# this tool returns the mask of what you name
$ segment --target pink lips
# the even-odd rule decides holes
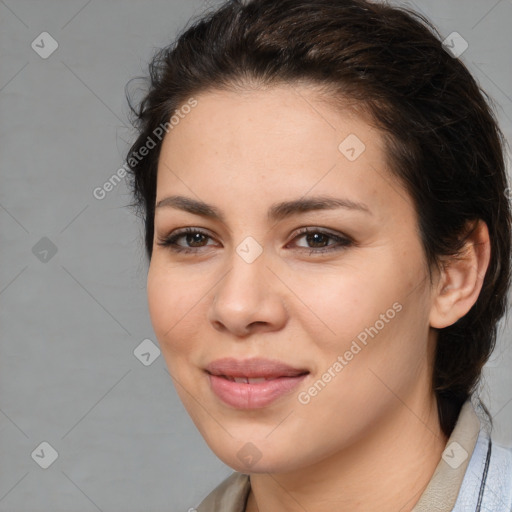
[[[230,406],[241,409],[253,409],[262,408],[268,405],[297,386],[306,376],[309,372],[305,369],[294,368],[279,361],[259,358],[254,358],[243,360],[239,360],[232,358],[223,358],[210,363],[205,369],[207,373],[212,390],[220,399]]]

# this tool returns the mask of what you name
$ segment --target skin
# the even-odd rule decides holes
[[[311,84],[232,92],[212,90],[196,96],[199,104],[165,137],[159,161],[156,202],[175,194],[212,204],[224,214],[223,222],[171,207],[156,207],[154,249],[149,269],[147,287],[150,318],[176,389],[195,425],[216,455],[235,470],[252,475],[248,511],[410,511],[419,499],[438,463],[447,441],[440,428],[431,381],[436,329],[451,325],[471,308],[478,296],[489,259],[488,228],[480,221],[463,257],[435,273],[430,284],[412,199],[389,172],[381,133],[354,111],[333,109]],[[311,372],[299,387],[266,407],[255,410],[239,410],[225,404],[211,390],[204,366],[222,357],[268,357]],[[397,302],[402,308],[306,405],[298,401],[298,394],[308,390],[350,347],[357,335],[374,324]],[[366,203],[371,213],[343,208],[307,211],[274,222],[267,219],[267,211],[274,203],[318,196],[328,196]],[[180,238],[177,243],[196,252],[180,253],[157,243],[183,227],[199,228],[211,237]],[[352,162],[337,147],[350,134],[355,134],[367,148]],[[250,235],[264,251],[249,264],[235,250]],[[351,239],[353,244],[341,247],[334,239],[296,234],[299,228],[306,226]],[[236,454],[250,441],[261,457],[249,466]],[[319,252],[323,245],[333,251]]]

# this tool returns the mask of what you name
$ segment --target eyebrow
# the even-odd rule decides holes
[[[305,213],[311,211],[342,208],[359,211],[371,215],[373,214],[366,204],[342,198],[336,198],[329,196],[317,196],[309,198],[303,198],[295,200],[276,203],[271,206],[268,211],[268,219],[272,221],[278,221],[297,214]],[[190,213],[220,221],[225,223],[225,218],[222,212],[216,207],[202,201],[183,196],[174,195],[162,199],[156,203],[156,208],[170,207],[186,211]]]

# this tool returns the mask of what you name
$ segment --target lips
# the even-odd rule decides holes
[[[240,377],[234,377],[223,375],[220,376],[223,377],[233,382],[251,384],[256,384],[260,382],[264,382],[272,379],[261,377],[256,378]]]
[[[259,358],[255,358],[243,360],[237,360],[233,358],[223,358],[210,363],[205,369],[213,392],[225,403],[233,407],[241,409],[252,409],[265,407],[295,388],[309,373],[307,369],[293,367],[279,361]]]
[[[309,373],[307,369],[303,368],[296,368],[279,361],[260,358],[254,358],[242,360],[238,360],[233,358],[225,358],[214,361],[205,367],[206,371],[213,375],[231,378],[260,379],[270,380],[282,377],[296,377],[303,374]]]

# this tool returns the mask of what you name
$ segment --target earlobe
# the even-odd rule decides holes
[[[444,265],[435,290],[432,297],[432,304],[430,316],[430,325],[435,328],[443,328],[451,325],[466,314],[477,301],[490,260],[490,242],[488,230],[486,223],[480,219],[469,224],[471,232],[462,251],[458,256],[450,257]]]

